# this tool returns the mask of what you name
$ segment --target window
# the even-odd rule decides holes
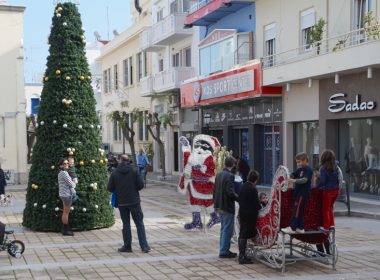
[[[174,1],[170,3],[170,14],[179,13],[181,12],[181,0],[174,0]]]
[[[128,86],[133,85],[133,72],[132,57],[131,57],[129,58],[128,58],[123,61],[124,77],[124,86]]]
[[[273,66],[274,62],[275,48],[275,38],[276,32],[275,25],[274,23],[266,26],[265,27],[264,39],[265,43],[265,57],[267,58],[265,62],[266,62],[266,66]]]
[[[114,87],[116,91],[118,88],[118,66],[116,63],[114,66]]]
[[[110,68],[109,68],[103,71],[103,73],[104,91],[104,93],[107,93],[111,91],[111,75]]]
[[[302,152],[306,152],[309,158],[309,164],[311,168],[319,168],[319,122],[301,122],[295,124],[295,134],[294,136],[295,142],[294,157],[298,153]]]
[[[39,108],[40,99],[38,98],[31,98],[31,114],[33,115],[37,115],[38,113],[38,106]]]
[[[137,54],[137,63],[138,78],[139,82],[143,76],[143,53],[141,52]]]
[[[200,48],[200,75],[206,75],[217,72],[229,69],[234,65],[234,36],[226,39],[222,40],[210,45]]]
[[[172,56],[172,66],[175,67],[179,67],[180,65],[180,54],[179,52],[173,55]]]
[[[158,10],[156,14],[157,16],[157,22],[161,22],[159,21],[163,20],[163,8],[162,8]]]
[[[130,57],[129,60],[129,69],[130,69],[129,73],[129,77],[130,85],[133,85],[133,68],[132,57]]]
[[[354,18],[354,29],[359,29],[364,28],[364,18],[368,12],[373,11],[374,11],[374,5],[373,1],[375,0],[354,0],[354,14],[353,12]]]
[[[129,85],[129,81],[128,76],[129,78],[129,72],[128,59],[127,59],[123,61],[124,77],[124,86],[128,86]]]
[[[148,76],[148,72],[147,59],[147,53],[145,52],[143,52],[143,62],[144,72],[143,70],[144,74],[144,77],[147,77]]]
[[[380,129],[380,118],[368,118],[366,119],[359,119],[339,120],[339,134],[337,138],[339,142],[337,156],[346,181],[349,185],[350,192],[360,193],[368,195],[380,195],[379,181],[380,159],[379,155],[380,149],[380,134],[376,132]]]
[[[311,8],[301,13],[301,45],[304,51],[308,50],[311,48],[310,41],[310,33],[311,29],[315,24],[315,12],[314,8]]]
[[[122,134],[121,127],[118,121],[114,120],[113,125],[113,140],[116,141],[121,141],[122,137]]]
[[[185,58],[184,56],[185,65],[183,66],[190,67],[191,67],[191,48],[186,48],[184,52],[184,53]]]
[[[161,57],[161,59],[159,59],[159,72],[162,72],[164,69],[164,61]]]

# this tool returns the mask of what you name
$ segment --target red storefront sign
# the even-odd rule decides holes
[[[272,94],[282,94],[282,87],[265,87],[261,86],[261,70],[260,63],[251,65],[217,74],[201,79],[197,81],[184,84],[181,87],[181,107],[186,108],[192,107],[196,105],[204,105],[228,101],[250,97]]]

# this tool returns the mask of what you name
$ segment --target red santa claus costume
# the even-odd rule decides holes
[[[192,150],[188,140],[182,136],[179,140],[182,145],[183,158],[184,162],[184,170],[178,187],[179,193],[188,194],[191,209],[193,217],[193,221],[185,225],[185,229],[202,228],[203,226],[200,216],[201,207],[205,207],[207,212],[210,213],[210,220],[207,225],[209,228],[220,221],[219,220],[213,208],[213,192],[216,170],[215,157],[214,153],[216,148],[220,148],[220,144],[217,138],[207,135],[202,134],[195,136],[193,142],[193,148]]]

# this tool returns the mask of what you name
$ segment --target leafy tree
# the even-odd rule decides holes
[[[132,162],[136,164],[136,156],[135,141],[134,137],[136,133],[135,133],[133,125],[140,115],[138,109],[134,108],[131,112],[128,113],[124,111],[115,111],[111,113],[110,118],[119,122],[121,129],[123,137],[127,140],[131,150],[131,158]],[[130,121],[131,118],[131,123]]]
[[[35,230],[48,231],[58,231],[61,227],[61,221],[62,203],[58,195],[58,168],[57,164],[60,158],[71,156],[75,158],[79,182],[76,188],[80,200],[74,203],[70,216],[70,224],[73,229],[86,230],[112,226],[114,222],[113,210],[109,204],[109,195],[106,188],[107,178],[106,159],[101,146],[99,121],[95,109],[95,100],[91,84],[91,76],[85,54],[85,38],[80,15],[74,3],[59,3],[55,8],[49,40],[50,46],[42,93],[36,130],[37,141],[33,149],[32,162],[27,189],[26,204],[23,215],[23,225]]]
[[[148,115],[147,127],[149,132],[154,140],[156,141],[159,147],[160,165],[161,165],[162,173],[162,177],[165,178],[166,176],[166,166],[165,151],[165,147],[164,143],[161,139],[161,124],[165,129],[168,125],[172,125],[172,112],[169,112],[160,116],[156,111],[155,113],[151,114]]]

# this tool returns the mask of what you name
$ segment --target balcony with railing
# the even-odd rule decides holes
[[[154,94],[153,87],[153,78],[152,76],[148,76],[140,79],[140,95],[144,97],[148,97]]]
[[[207,26],[230,14],[235,12],[249,5],[250,5],[255,1],[251,0],[198,0],[196,1],[192,0],[191,3],[188,14],[185,24],[188,26]]]
[[[146,27],[139,35],[139,45],[141,50],[146,51],[150,51],[148,52],[154,51],[158,51],[163,46],[158,46],[153,44],[152,39],[152,27]]]
[[[184,29],[184,24],[186,16],[186,13],[174,13],[166,17],[162,20],[156,23],[152,27],[151,36],[152,44],[157,45],[168,45],[173,44],[183,39],[192,35],[192,29]]]
[[[165,70],[154,75],[153,90],[158,93],[163,93],[170,90],[179,89],[182,82],[192,77],[194,77],[195,73],[195,71],[193,67],[172,67],[171,69]]]
[[[276,84],[290,81],[316,77],[328,74],[357,69],[373,65],[380,64],[380,25],[372,26],[356,30],[337,36],[330,37],[315,43],[302,46],[298,48],[264,57],[263,60],[263,80],[264,85]]]

